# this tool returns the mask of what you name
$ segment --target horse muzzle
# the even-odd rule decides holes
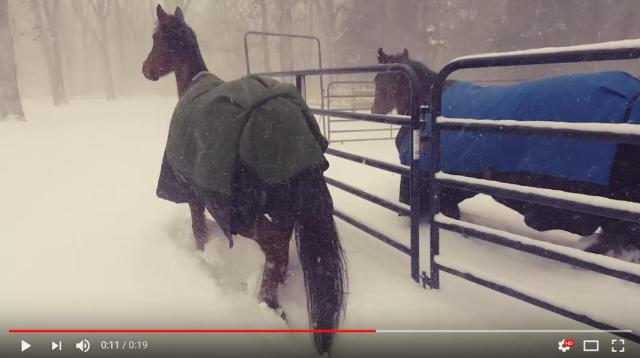
[[[153,81],[158,81],[160,76],[154,71],[151,70],[148,65],[147,61],[146,60],[143,64],[142,72],[146,79]]]

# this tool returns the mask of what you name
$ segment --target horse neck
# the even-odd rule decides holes
[[[195,48],[194,55],[186,56],[184,60],[180,62],[175,71],[178,94],[180,98],[186,91],[191,83],[192,79],[199,73],[204,71],[208,71],[207,67],[198,48]]]
[[[418,78],[419,88],[416,90],[419,91],[419,100],[418,98],[419,105],[431,105],[431,100],[432,88],[435,76],[433,72],[427,68],[426,71],[416,71]],[[407,104],[406,108],[399,112],[399,114],[404,115],[411,115],[411,108]],[[408,90],[406,93],[407,98],[405,103],[410,103],[411,99],[411,92]],[[398,101],[402,101],[400,98]]]

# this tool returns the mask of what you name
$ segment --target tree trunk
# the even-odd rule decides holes
[[[106,22],[107,20],[106,15],[101,17],[98,13],[99,41],[99,46],[101,51],[101,55],[103,62],[103,74],[105,90],[106,100],[113,100],[116,98],[115,91],[111,61],[109,55],[109,46],[106,27]]]
[[[119,81],[121,83],[121,87],[126,87],[126,83],[127,78],[125,68],[126,70],[125,50],[125,46],[123,32],[123,28],[124,26],[122,16],[122,4],[119,0],[115,0],[114,6],[115,8],[116,22],[118,42],[119,68],[119,72],[120,76]],[[122,92],[122,88],[120,88],[121,94]]]
[[[14,55],[13,40],[10,29],[9,22],[9,11],[8,0],[0,0],[0,120],[13,117],[17,119],[24,120],[24,115],[17,80],[17,73]]]
[[[269,47],[269,36],[262,36],[261,39],[263,51],[264,72],[272,72],[271,59],[271,53]],[[268,32],[268,7],[265,0],[259,0],[258,2],[261,9],[261,31]]]
[[[293,70],[293,63],[292,59],[293,53],[292,46],[292,42],[290,38],[283,38],[285,37],[279,39],[279,47],[280,61],[281,71]],[[283,6],[280,10],[279,29],[280,33],[287,34],[291,34],[292,24],[292,10],[291,3],[288,1],[283,3]]]
[[[67,104],[68,102],[65,90],[62,65],[61,53],[59,44],[58,27],[57,19],[60,2],[54,2],[50,4],[53,8],[48,8],[49,4],[42,1],[32,0],[30,4],[36,23],[38,38],[42,48],[49,75],[51,93],[54,105]]]
[[[90,62],[91,47],[90,34],[81,26],[82,39],[83,45],[83,50],[84,80],[84,92],[88,94],[92,91],[91,84],[91,60]]]
[[[99,45],[103,62],[103,77],[105,89],[105,95],[107,100],[113,100],[116,98],[113,79],[111,61],[110,61],[108,45],[106,38],[106,33],[103,33],[104,39]],[[100,32],[106,31],[102,25]]]
[[[107,14],[105,11],[104,16],[99,16],[102,14],[98,14],[98,29],[100,36],[99,43],[102,60],[102,63],[104,67],[103,73],[104,77],[104,89],[107,100],[111,100],[116,99],[116,94],[115,87],[113,83],[113,73],[111,64],[111,60],[109,57],[109,40],[107,37]]]

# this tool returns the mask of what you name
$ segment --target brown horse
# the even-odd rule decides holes
[[[399,115],[411,115],[411,105],[412,95],[409,81],[403,73],[389,71],[377,74],[375,78],[375,96],[371,111],[375,114],[389,114],[394,108]],[[431,105],[431,99],[432,87],[437,74],[422,63],[410,59],[408,50],[405,48],[401,54],[386,54],[381,47],[378,51],[378,63],[383,64],[403,63],[410,66],[416,73],[419,80],[419,88],[415,89],[419,94],[419,105]],[[444,187],[440,196],[440,209],[443,214],[455,218],[460,218],[458,203],[470,196],[466,193],[452,190]],[[402,203],[410,204],[410,179],[402,175],[400,184],[399,199]],[[400,150],[401,144],[411,132],[411,127],[402,127],[397,133],[395,141],[396,147]],[[425,212],[429,209],[429,193],[426,189],[420,193],[421,210]],[[422,173],[419,178],[421,187],[425,189],[429,187],[428,173]],[[426,143],[421,143],[421,152],[426,151]],[[455,81],[446,81],[445,88],[451,85]]]
[[[603,254],[611,250],[622,252],[626,247],[635,248],[639,245],[635,239],[640,229],[638,225],[624,221],[612,219],[508,199],[494,196],[495,200],[517,211],[524,216],[525,223],[534,230],[544,231],[560,229],[582,236],[592,235],[600,226],[603,232],[599,235],[599,241],[588,247],[586,251]],[[634,179],[638,177],[631,169],[637,167],[629,163],[637,163],[638,151],[635,146],[621,145],[617,154],[612,174],[616,184],[611,187],[596,187],[590,184],[575,182],[556,177],[532,173],[519,173],[488,171],[481,177],[504,182],[609,197],[621,200],[640,201],[640,191]],[[394,72],[385,72],[377,75],[375,79],[375,95],[372,113],[385,114],[395,109],[401,115],[410,115],[411,94],[408,80],[402,74]],[[378,60],[379,64],[402,63],[408,65],[416,72],[420,83],[420,104],[431,105],[433,88],[437,74],[422,63],[411,59],[406,48],[401,54],[386,54],[381,47],[378,51]],[[444,215],[457,218],[461,215],[457,204],[474,194],[447,188],[443,188],[440,194],[440,209]],[[400,186],[400,201],[409,203],[409,179],[402,176]],[[404,127],[397,133],[396,146],[400,150],[401,144],[407,140],[410,128]],[[422,208],[429,208],[429,190],[421,192]],[[421,177],[423,188],[428,188],[429,180],[426,171]],[[444,83],[444,93],[457,81],[450,80]],[[421,150],[426,152],[427,146],[423,142]]]
[[[255,240],[263,251],[266,259],[259,296],[269,307],[280,310],[277,292],[279,283],[284,281],[288,261],[289,244],[294,228],[306,288],[308,312],[311,325],[316,330],[336,330],[344,309],[343,298],[346,283],[344,258],[333,218],[333,203],[322,173],[323,168],[315,168],[299,174],[283,183],[275,185],[267,185],[246,171],[238,171],[234,177],[234,196],[243,198],[245,206],[225,208],[227,213],[243,212],[243,218],[234,218],[230,231]],[[177,8],[174,15],[168,15],[159,4],[157,10],[158,25],[153,35],[153,47],[144,63],[142,72],[146,78],[153,81],[174,71],[180,98],[189,91],[190,85],[199,77],[209,74],[199,49],[195,34],[185,22],[181,9]],[[175,202],[188,202],[191,210],[193,230],[198,249],[203,250],[208,234],[205,222],[205,207],[214,218],[219,218],[222,209],[215,202],[211,193],[172,171],[170,162],[165,154],[158,192],[160,196]],[[333,337],[333,332],[315,332],[314,339],[316,348],[321,354],[329,350]],[[246,208],[253,210],[251,220],[246,219]],[[234,200],[232,206],[237,204],[239,200]]]

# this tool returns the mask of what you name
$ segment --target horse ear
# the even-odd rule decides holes
[[[184,16],[182,11],[180,7],[178,6],[175,11],[174,16],[182,22],[184,22]]]
[[[383,48],[379,48],[378,53],[378,59],[379,63],[386,63],[388,55],[384,53]]]
[[[409,59],[409,53],[407,48],[405,48],[401,55],[404,60]]]
[[[158,4],[156,9],[157,17],[158,21],[163,22],[167,20],[168,18],[168,17],[167,13],[163,10],[161,5],[159,4]]]

